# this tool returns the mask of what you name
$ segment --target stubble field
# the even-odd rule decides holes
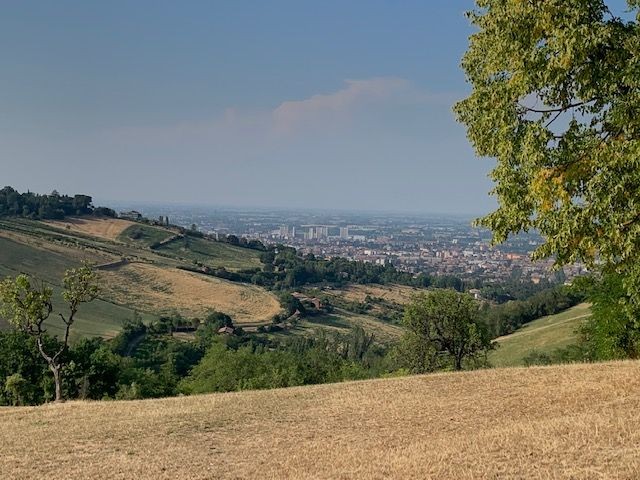
[[[76,402],[38,407],[0,409],[0,471],[8,478],[102,478],[125,479],[293,478],[558,479],[637,479],[640,465],[640,365],[637,361],[616,363],[476,371],[273,390],[127,402]]]

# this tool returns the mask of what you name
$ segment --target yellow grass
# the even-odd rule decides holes
[[[229,314],[238,325],[268,322],[276,314],[280,312],[280,305],[275,296],[258,287],[240,284],[177,269],[157,267],[153,265],[136,263],[126,265],[114,270],[99,271],[103,286],[102,291],[105,296],[122,305],[133,305],[143,311],[165,313],[176,311],[187,317],[203,317],[208,311],[217,310]]]
[[[380,297],[386,300],[401,304],[405,304],[411,301],[412,296],[419,292],[425,290],[413,287],[400,285],[350,285],[343,289],[334,291],[336,295],[342,296],[348,300],[359,302],[364,302],[367,295],[374,297]]]
[[[91,218],[84,217],[80,218],[70,218],[60,221],[46,221],[45,223],[55,227],[93,236],[110,240],[115,240],[125,230],[135,223],[127,220],[108,218]]]
[[[640,364],[635,361],[605,364],[493,370],[455,374],[444,374],[286,389],[129,402],[70,403],[31,408],[0,408],[0,470],[3,478],[64,479],[225,479],[369,478],[418,479],[637,479],[640,471]]]

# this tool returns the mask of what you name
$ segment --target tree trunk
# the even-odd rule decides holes
[[[54,377],[55,389],[55,403],[65,402],[62,396],[61,375],[61,365],[54,365],[52,364],[48,366],[52,372]]]
[[[455,355],[455,363],[454,367],[456,371],[458,371],[462,370],[462,363],[463,357],[462,352],[459,352],[459,353]]]

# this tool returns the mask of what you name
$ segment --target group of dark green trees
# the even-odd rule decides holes
[[[64,348],[60,361],[63,365],[59,399],[138,399],[211,392],[283,387],[377,377],[393,368],[383,348],[374,343],[372,336],[359,329],[340,335],[324,335],[311,339],[301,337],[275,341],[264,336],[218,334],[218,328],[226,323],[223,315],[214,313],[202,322],[193,341],[184,341],[167,334],[161,325],[144,325],[138,320],[128,321],[119,335],[109,341],[99,338],[85,338],[65,348],[60,340],[44,335],[42,341],[47,350],[57,351]],[[56,389],[54,379],[39,351],[36,338],[19,329],[0,332],[0,405],[30,405],[56,400]]]
[[[115,216],[115,211],[102,207],[94,208],[92,204],[92,197],[80,194],[72,196],[62,195],[55,191],[48,195],[37,194],[30,192],[20,193],[8,185],[0,190],[0,217],[21,217],[33,219],[61,219],[67,216],[93,214],[107,216]]]
[[[398,270],[392,265],[380,265],[358,261],[354,261],[338,257],[330,259],[319,258],[312,254],[302,255],[292,247],[281,245],[271,245],[264,248],[260,256],[263,267],[232,272],[222,268],[213,269],[203,268],[206,273],[233,281],[250,283],[278,290],[296,289],[309,285],[328,285],[339,286],[349,284],[398,284],[419,287],[452,288],[461,292],[467,286],[462,279],[450,275],[435,276],[424,274],[416,275]],[[472,287],[481,286],[480,282],[473,282]]]

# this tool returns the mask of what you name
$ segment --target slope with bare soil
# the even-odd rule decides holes
[[[0,470],[6,478],[102,478],[125,479],[292,478],[557,479],[636,479],[640,470],[640,365],[637,361],[616,363],[521,369],[505,369],[411,377],[253,392],[246,392],[130,402],[71,403],[38,407],[0,409]]]

